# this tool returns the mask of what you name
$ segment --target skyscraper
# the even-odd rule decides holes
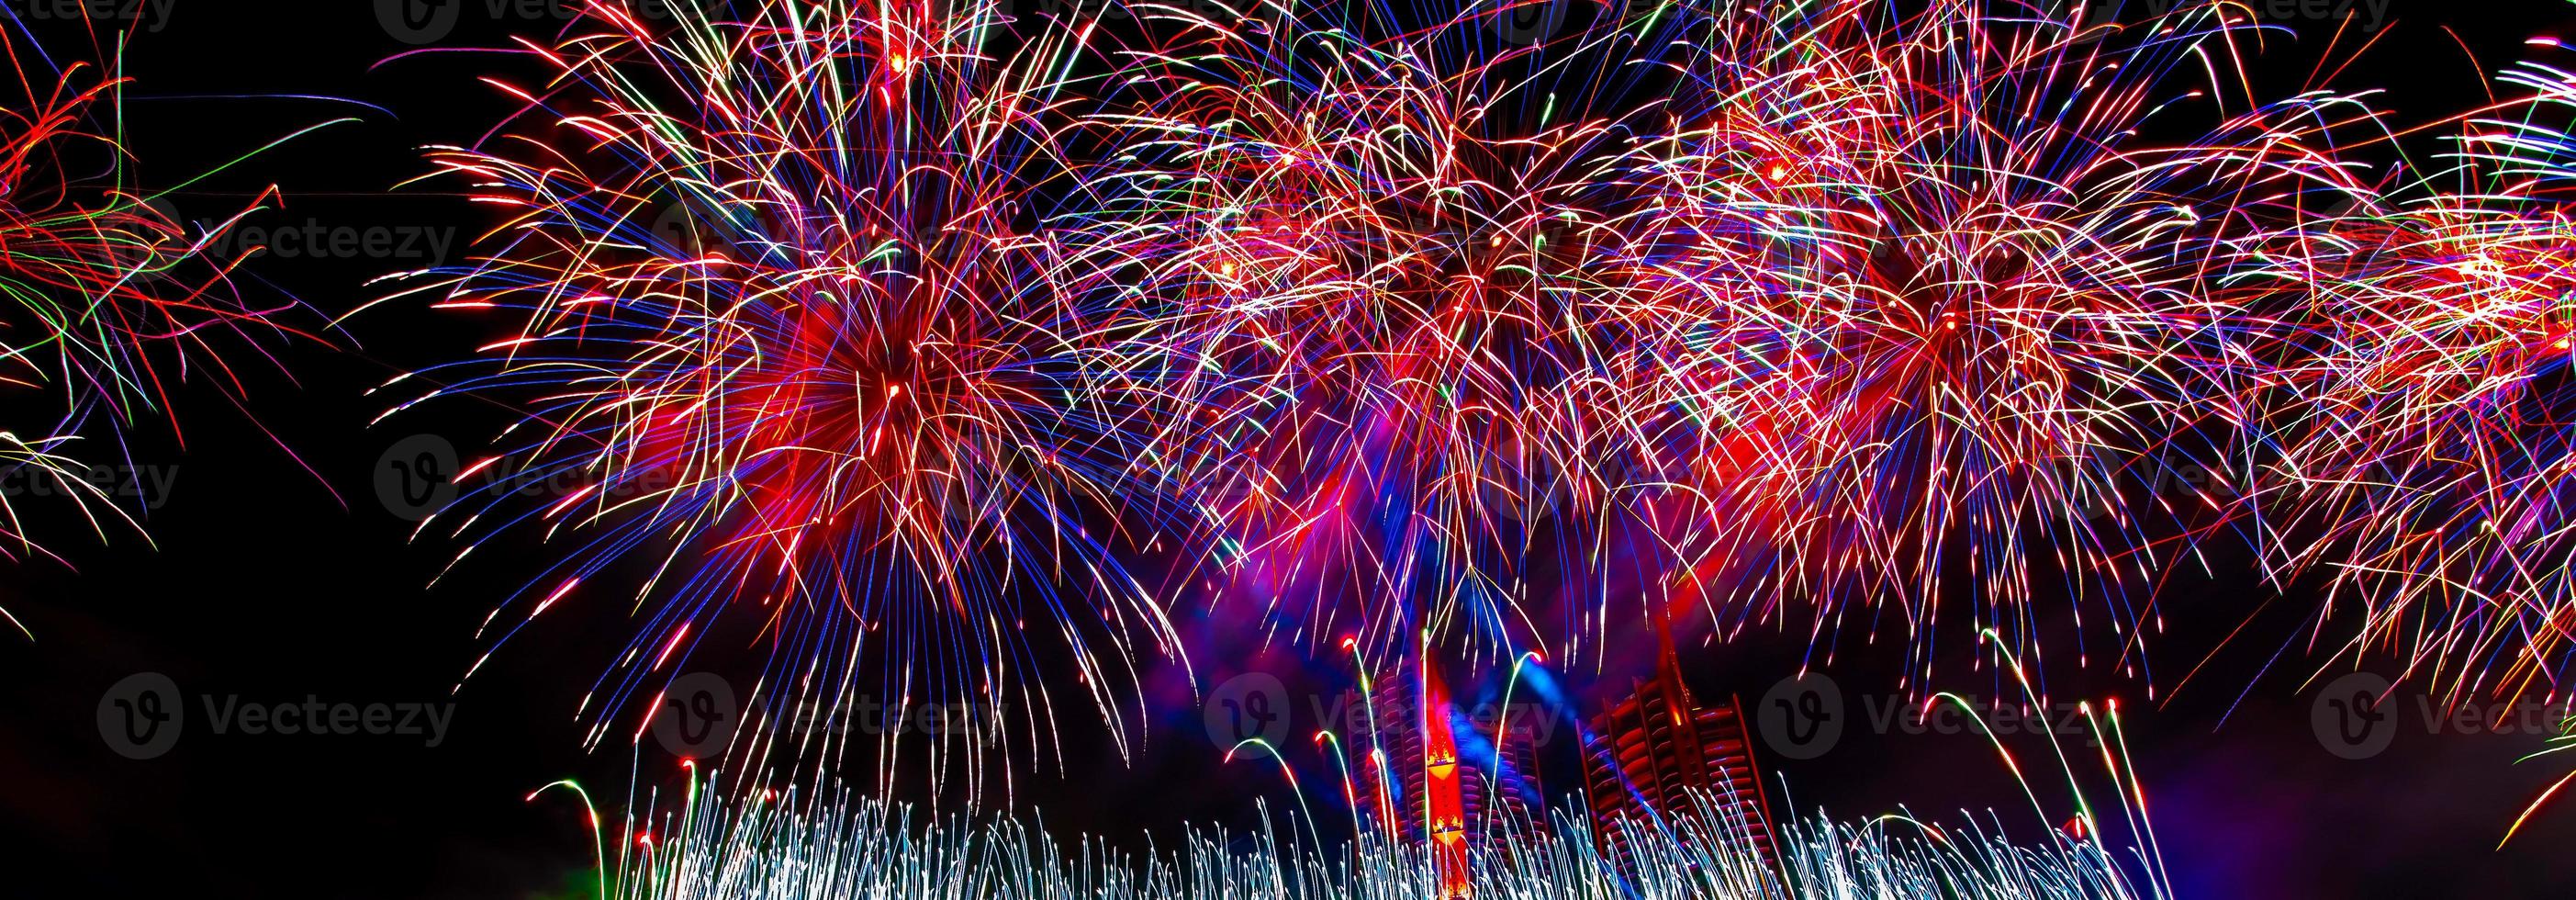
[[[1659,652],[1654,676],[1634,681],[1631,696],[1593,718],[1584,750],[1585,778],[1596,829],[1605,856],[1618,860],[1626,854],[1621,826],[1644,829],[1659,828],[1664,815],[1695,812],[1695,804],[1711,803],[1733,836],[1771,860],[1774,854],[1766,801],[1739,704],[1730,699],[1725,705],[1702,707],[1683,682],[1668,623],[1658,618]]]
[[[1354,800],[1370,823],[1399,840],[1416,841],[1430,853],[1445,899],[1467,896],[1469,856],[1479,848],[1505,849],[1504,836],[1538,825],[1533,811],[1542,807],[1531,724],[1496,715],[1490,720],[1457,708],[1435,666],[1416,660],[1370,680],[1365,698],[1352,694],[1352,767],[1357,790]]]

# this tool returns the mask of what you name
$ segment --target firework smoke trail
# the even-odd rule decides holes
[[[1097,709],[1125,751],[1125,723],[1148,713],[1130,686],[1140,657],[1178,653],[1164,612],[1113,551],[1147,549],[1157,535],[1136,400],[1162,392],[1154,321],[1101,295],[1065,290],[1062,255],[1035,226],[1062,161],[1050,156],[1086,33],[1064,29],[1008,41],[999,4],[738,3],[736,20],[688,12],[647,27],[616,4],[598,3],[555,46],[523,45],[550,73],[531,88],[494,81],[529,107],[482,147],[437,149],[437,166],[475,184],[476,200],[511,211],[475,269],[416,275],[438,308],[500,320],[515,332],[477,360],[420,373],[439,386],[395,409],[451,393],[507,398],[525,412],[459,480],[488,467],[581,486],[533,505],[503,489],[469,496],[428,522],[470,540],[459,561],[499,533],[527,529],[576,546],[557,567],[492,613],[497,646],[557,603],[581,603],[629,559],[651,570],[634,599],[646,625],[584,704],[594,743],[623,727],[639,738],[669,680],[707,640],[745,641],[728,623],[754,625],[770,659],[758,690],[793,701],[744,755],[838,759],[853,732],[896,734],[880,722],[853,722],[856,691],[883,691],[888,722],[935,703],[973,706],[955,744],[1043,758],[1056,740],[1058,695],[1077,694]],[[986,756],[938,742],[933,766],[984,796]],[[1032,676],[1042,654],[1071,658],[1078,690]]]
[[[0,389],[20,416],[0,425],[0,477],[54,482],[102,540],[111,522],[139,530],[139,523],[87,477],[94,466],[128,462],[123,439],[129,428],[158,415],[179,432],[171,395],[193,372],[237,403],[242,389],[234,356],[266,352],[257,337],[292,333],[271,317],[285,310],[243,304],[226,277],[235,260],[208,258],[208,247],[258,204],[192,232],[134,183],[122,137],[122,61],[102,50],[115,64],[55,63],[24,33],[0,27],[0,48],[17,86],[0,92],[0,302]],[[50,556],[30,534],[10,492],[0,492],[0,557]]]
[[[2319,638],[2340,609],[2354,605],[2361,617],[2337,656],[2384,647],[2398,654],[2415,674],[2459,696],[2559,694],[2576,620],[2576,541],[2568,524],[2576,503],[2576,384],[2570,383],[2570,337],[2576,337],[2576,240],[2569,202],[2576,185],[2576,86],[2560,67],[2527,61],[2497,78],[2518,95],[2461,118],[2437,169],[2384,199],[2347,211],[2299,264],[2317,269],[2299,345],[2277,375],[2269,427],[2279,449],[2263,498],[2267,558],[2279,578],[2322,569],[2332,588],[2318,620]]]
[[[1643,326],[1618,367],[1658,373],[1634,430],[1655,436],[1679,554],[1697,561],[1675,587],[1699,590],[1727,624],[1780,619],[1783,600],[1806,600],[1825,651],[1844,628],[1901,625],[1926,680],[1943,600],[1973,591],[1969,628],[2000,633],[1992,647],[2043,662],[2037,585],[2064,584],[2079,666],[2099,653],[2081,644],[2088,616],[2107,618],[2125,672],[2159,617],[2136,597],[2188,550],[2198,516],[2224,513],[2216,499],[2138,498],[2127,486],[2139,470],[2217,458],[2246,420],[2243,384],[2263,371],[2250,356],[2252,312],[2297,283],[2235,277],[2263,252],[2303,236],[2314,208],[2363,191],[2334,152],[2332,134],[2372,122],[2358,99],[2320,92],[2260,105],[2232,85],[2253,30],[2224,3],[2182,4],[2123,26],[2090,25],[2080,9],[1955,0],[1915,6],[1852,0],[1730,11],[1711,23],[1672,103],[1673,129],[1640,144],[1624,169],[1654,200],[1625,226],[1642,252],[1621,302]]]

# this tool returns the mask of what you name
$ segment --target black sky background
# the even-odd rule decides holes
[[[614,804],[634,771],[647,785],[677,785],[676,760],[654,746],[583,752],[572,710],[633,625],[610,603],[551,619],[490,662],[460,694],[449,689],[485,647],[471,637],[493,601],[538,567],[501,549],[432,590],[426,584],[457,548],[390,514],[376,498],[375,469],[387,449],[412,434],[437,433],[469,447],[501,420],[456,403],[369,427],[390,401],[365,392],[398,372],[465,355],[491,337],[451,319],[399,304],[352,320],[329,340],[276,346],[279,367],[249,367],[251,421],[201,384],[184,395],[185,443],[139,428],[135,460],[177,472],[170,498],[149,517],[153,544],[113,531],[108,543],[54,540],[72,567],[42,561],[0,565],[0,601],[37,635],[0,641],[0,851],[17,876],[0,896],[512,897],[568,895],[588,869],[592,840],[574,803],[522,797],[555,778],[578,777]],[[2294,649],[2257,681],[2273,651],[2300,636],[2308,599],[2279,599],[2221,554],[2213,578],[2182,577],[2162,597],[2173,629],[2150,646],[2161,672],[2188,670],[2259,606],[2265,610],[2179,696],[2147,702],[2141,684],[2104,672],[2052,684],[2064,696],[2121,696],[2167,861],[2185,897],[2569,896],[2576,888],[2576,811],[2558,810],[2498,852],[2505,824],[2565,767],[2512,762],[2541,744],[2539,734],[2434,736],[2403,729],[2385,754],[2355,762],[2327,754],[2310,728],[2312,660]],[[383,28],[373,2],[171,0],[161,27],[132,36],[128,135],[147,184],[179,181],[301,127],[345,115],[357,118],[253,159],[173,199],[183,218],[222,216],[274,183],[285,199],[249,225],[422,229],[455,236],[448,264],[492,218],[436,185],[392,190],[426,171],[421,145],[471,143],[514,105],[474,79],[496,65],[478,55],[435,53],[384,62],[407,49]],[[1287,805],[1274,768],[1223,765],[1191,708],[1158,723],[1153,746],[1129,767],[1098,746],[1068,750],[1070,776],[1041,774],[1024,781],[1018,807],[1039,809],[1057,832],[1097,831],[1137,847],[1190,821],[1249,825],[1252,797]],[[2018,827],[2030,819],[2010,777],[1978,737],[1850,734],[1817,761],[1766,760],[1801,810],[1860,817],[1905,806],[1938,820],[1989,807]],[[136,762],[112,751],[95,721],[102,691],[136,672],[166,673],[188,697],[237,695],[247,702],[455,703],[452,728],[436,748],[417,736],[216,735],[199,718],[169,754]],[[2478,73],[2517,58],[2522,39],[2576,22],[2566,2],[2395,2],[2389,34],[2339,83],[2384,85],[2401,118],[2428,119],[2481,97]],[[246,264],[239,282],[254,298],[298,298],[313,328],[383,293],[368,280],[433,260],[372,257],[291,259],[272,254]],[[1684,648],[1697,689],[1752,701],[1796,666],[1803,640],[1759,636],[1731,646]],[[1856,705],[1890,690],[1902,655],[1885,641],[1844,652],[1830,671]],[[482,0],[463,0],[459,29],[438,47],[494,46],[513,32],[544,40],[560,21],[489,15]],[[1283,673],[1299,690],[1338,688],[1277,656],[1211,661],[1207,679],[1255,669]],[[2322,25],[2295,22],[2310,33],[2276,61],[2286,78],[2323,48]],[[35,22],[59,59],[81,56],[76,29]],[[0,0],[32,20],[43,0]]]

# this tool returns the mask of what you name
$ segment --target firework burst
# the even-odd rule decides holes
[[[2324,569],[2331,588],[2320,629],[2346,604],[2362,615],[2346,654],[2384,645],[2398,652],[2416,673],[2463,696],[2482,690],[2510,696],[2556,692],[2573,646],[2576,547],[2567,525],[2576,495],[2576,384],[2570,383],[2570,339],[2576,336],[2576,240],[2571,229],[2576,87],[2556,68],[2534,63],[2508,69],[2499,80],[2525,93],[2467,117],[2442,156],[2447,165],[2385,201],[2355,208],[2324,226],[2329,235],[2300,264],[2317,268],[2313,296],[2298,317],[2305,346],[2277,375],[2270,423],[2280,451],[2262,504],[2274,512],[2265,544],[2277,575]]]
[[[543,72],[497,137],[435,158],[509,217],[468,270],[414,275],[439,308],[502,323],[482,359],[420,373],[426,395],[501,398],[521,414],[460,477],[577,486],[535,503],[495,490],[433,519],[475,548],[516,531],[577,545],[492,615],[498,643],[604,582],[640,582],[641,628],[585,703],[594,742],[652,715],[670,678],[735,622],[769,652],[759,692],[796,698],[793,734],[834,734],[858,691],[880,690],[893,717],[922,702],[978,705],[961,746],[1054,746],[1057,698],[1033,673],[1062,661],[1118,736],[1151,714],[1138,673],[1182,648],[1166,609],[1244,603],[1268,638],[1384,659],[1436,644],[1499,662],[1536,647],[1571,666],[1647,608],[1703,604],[1723,635],[1757,626],[1803,631],[1828,659],[1844,633],[1904,632],[1911,685],[1928,689],[1937,633],[1993,633],[1978,654],[2044,660],[2063,621],[2078,665],[2140,666],[2155,585],[2247,507],[2220,495],[2140,492],[2166,469],[2246,471],[2289,430],[2267,399],[2343,377],[2384,384],[2361,356],[2308,365],[2347,287],[2384,308],[2396,285],[2353,222],[2388,210],[2347,150],[2386,137],[2364,98],[2316,90],[2265,103],[2243,77],[2256,27],[2228,2],[2171,4],[2132,21],[2003,0],[1837,0],[1780,7],[1601,7],[1529,32],[1516,2],[1450,9],[1124,6],[1116,24],[1005,16],[998,6],[749,3],[649,24],[606,2],[557,41],[520,48]],[[747,752],[799,759],[846,750],[753,739]],[[2034,606],[2063,593],[2063,620]]]
[[[2185,4],[2125,26],[2090,24],[2076,11],[1955,0],[1924,5],[1842,2],[1721,13],[1701,35],[1705,48],[1676,93],[1674,127],[1640,146],[1625,169],[1652,197],[1631,222],[1643,250],[1622,303],[1650,326],[1624,351],[1658,374],[1656,404],[1642,411],[1674,495],[1669,531],[1696,556],[1685,584],[1750,622],[1770,619],[1786,600],[1804,600],[1820,645],[1848,626],[1870,633],[1894,618],[1927,666],[1944,599],[1972,591],[1970,630],[1997,629],[2004,648],[2042,659],[2035,597],[2063,593],[2079,632],[2089,612],[2107,618],[2124,668],[2157,616],[2135,596],[2188,550],[2159,538],[2192,534],[2196,511],[2223,512],[2215,498],[2139,497],[2131,483],[2139,469],[2207,463],[2250,416],[2242,407],[2254,310],[2295,283],[2237,277],[2259,254],[2302,235],[2310,209],[2361,189],[2330,149],[2329,133],[2370,118],[2348,98],[2318,93],[2263,106],[2205,72],[2242,66],[2247,30],[2224,4]]]
[[[627,559],[647,564],[640,595],[647,624],[584,707],[601,711],[591,740],[655,715],[663,685],[730,616],[750,622],[771,652],[761,691],[793,699],[796,733],[850,735],[883,724],[846,722],[854,691],[880,691],[891,722],[929,703],[973,705],[961,742],[1039,752],[1054,740],[1054,688],[1028,676],[1047,659],[1070,659],[1079,688],[1119,734],[1143,701],[1117,695],[1141,657],[1175,650],[1162,610],[1114,550],[1142,551],[1156,535],[1132,397],[1159,393],[1149,320],[1112,300],[1061,289],[1064,262],[1047,235],[1032,231],[1061,162],[1050,157],[1065,64],[1083,52],[1081,34],[1050,31],[1004,56],[999,6],[760,3],[735,20],[692,15],[650,27],[603,4],[557,45],[525,47],[551,72],[526,98],[528,132],[434,154],[438,167],[476,184],[476,199],[512,211],[477,269],[433,276],[435,306],[510,323],[482,360],[422,374],[455,383],[429,393],[510,397],[526,415],[459,478],[493,467],[578,487],[533,507],[502,491],[468,496],[443,522],[478,543],[515,525],[579,544],[557,569],[494,612],[503,639]],[[790,757],[845,752],[846,746],[787,746]],[[980,763],[963,765],[970,794],[985,791]]]
[[[1372,654],[1406,646],[1425,629],[1499,653],[1545,644],[1564,629],[1533,617],[1561,592],[1580,594],[1587,574],[1533,572],[1531,559],[1597,560],[1618,466],[1619,417],[1602,410],[1626,389],[1595,366],[1608,321],[1592,308],[1604,245],[1617,241],[1597,210],[1620,186],[1597,170],[1634,131],[1616,104],[1637,94],[1627,55],[1639,36],[1611,27],[1552,35],[1511,28],[1521,4],[1485,3],[1444,11],[1258,4],[1231,20],[1136,9],[1150,48],[1130,85],[1138,98],[1088,117],[1110,153],[1084,177],[1103,202],[1072,223],[1098,281],[1145,297],[1174,334],[1189,336],[1172,366],[1193,373],[1165,396],[1181,457],[1173,475],[1201,504],[1208,531],[1201,543],[1232,589],[1216,592],[1264,605],[1269,623],[1314,646],[1352,636]]]
[[[211,225],[184,227],[160,197],[137,188],[122,136],[121,98],[128,82],[117,69],[86,62],[58,65],[22,36],[0,30],[0,51],[16,80],[0,110],[0,394],[11,397],[12,420],[0,425],[0,478],[52,482],[102,539],[111,525],[140,530],[135,517],[95,485],[93,467],[130,463],[123,437],[136,423],[162,416],[177,433],[173,395],[192,372],[236,400],[242,387],[230,351],[282,330],[271,317],[284,308],[259,308],[243,303],[226,278],[234,259],[210,259],[209,248],[251,208]],[[0,493],[0,556],[48,555],[22,520],[15,489]]]

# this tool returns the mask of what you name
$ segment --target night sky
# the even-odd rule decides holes
[[[575,803],[524,795],[555,778],[577,777],[614,800],[631,779],[666,789],[681,782],[675,755],[651,741],[584,752],[575,705],[633,628],[620,603],[591,604],[543,622],[450,692],[486,646],[472,636],[494,601],[540,567],[533,542],[501,542],[433,589],[428,583],[457,548],[387,508],[387,463],[427,434],[464,448],[486,439],[508,411],[454,403],[369,426],[391,401],[366,392],[399,372],[464,355],[493,336],[401,303],[327,326],[384,291],[367,282],[391,271],[457,262],[493,217],[435,184],[397,187],[428,171],[420,146],[472,143],[515,105],[475,78],[510,64],[464,52],[406,53],[370,0],[149,0],[129,50],[128,141],[147,184],[183,181],[306,125],[355,118],[233,167],[173,198],[182,219],[223,216],[274,184],[284,199],[245,224],[275,234],[237,279],[253,300],[303,304],[288,320],[328,339],[267,342],[276,364],[249,364],[246,411],[199,383],[185,391],[184,436],[140,427],[130,451],[145,479],[151,536],[51,542],[67,561],[0,564],[0,599],[37,637],[0,641],[0,811],[20,880],[29,896],[508,897],[568,895],[587,873],[592,841]],[[2565,766],[2513,761],[2542,745],[2542,732],[2428,734],[2415,688],[2398,692],[2398,731],[2383,753],[2344,760],[2318,738],[2312,596],[2263,585],[2222,548],[2168,584],[2160,599],[2170,629],[2148,647],[2160,693],[2147,699],[2144,679],[2051,661],[2052,694],[2120,698],[2166,859],[2184,897],[2568,896],[2576,892],[2576,810],[2553,810],[2499,852],[2503,829]],[[1798,811],[1857,818],[1903,806],[1936,819],[1990,807],[2013,828],[2032,826],[2026,802],[1980,736],[1873,732],[1872,716],[1901,701],[1902,640],[1846,635],[1829,667],[1850,715],[1838,744],[1810,761],[1764,756]],[[1185,691],[1136,761],[1122,765],[1098,733],[1069,732],[1065,771],[1024,774],[1015,804],[1063,835],[1090,831],[1136,847],[1192,822],[1250,825],[1253,797],[1286,803],[1275,766],[1226,765]],[[2388,0],[2391,22],[2337,84],[2384,86],[2400,119],[2430,120],[2482,96],[2480,73],[2517,58],[2523,39],[2576,23],[2568,3]],[[1694,690],[1754,704],[1807,655],[1804,634],[1755,633],[1730,643],[1682,642]],[[138,672],[164,674],[186,700],[187,728],[167,753],[129,760],[101,733],[101,699]],[[414,706],[420,734],[214,734],[206,714],[244,705],[386,706],[394,732]],[[1298,715],[1346,687],[1334,667],[1240,641],[1200,660],[1203,686],[1255,671],[1280,677]],[[563,23],[459,0],[456,27],[432,48],[492,47],[513,33],[549,38]],[[2302,33],[2262,77],[2294,85],[2322,53],[2333,22],[2291,21]],[[80,31],[47,20],[63,3],[5,0],[63,58],[82,54]],[[1630,673],[1568,673],[1566,695],[1587,718]],[[1953,639],[1939,670],[1962,690],[1991,694],[2000,685]],[[1574,784],[1569,724],[1547,747],[1552,788]]]

